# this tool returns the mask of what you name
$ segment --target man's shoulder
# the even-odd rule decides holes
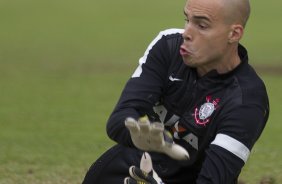
[[[166,44],[166,45],[168,48],[170,54],[173,55],[176,53],[179,53],[179,48],[183,41],[182,35],[184,31],[183,29],[171,28],[159,32],[158,36],[156,37],[155,41],[161,39],[162,39],[163,42],[162,43]]]
[[[249,91],[255,91],[260,89],[265,90],[265,85],[263,81],[260,76],[259,76],[251,65],[247,64],[245,65],[245,69],[238,75],[237,76],[238,81],[241,87],[242,88]]]
[[[170,28],[170,29],[163,30],[159,32],[158,36],[159,38],[164,37],[168,40],[171,39],[177,39],[182,38],[182,35],[184,31],[183,29],[174,28]]]
[[[178,35],[183,33],[184,31],[184,29],[174,28],[168,28],[170,29],[166,29],[159,32],[161,33],[158,34],[165,36],[173,35],[178,34]]]
[[[237,89],[239,90],[234,90],[230,93],[235,96],[239,97],[240,105],[250,105],[259,104],[264,106],[267,105],[268,101],[268,97],[266,87],[263,80],[261,78],[251,66],[247,63],[246,63],[242,69],[236,75],[236,83],[238,88]],[[234,92],[236,91],[237,93]]]
[[[182,37],[182,33],[185,31],[182,29],[174,28],[171,28],[167,29],[160,31],[156,37],[155,36],[155,41],[159,40],[164,37],[167,39],[171,38],[175,38],[179,37],[178,38]]]

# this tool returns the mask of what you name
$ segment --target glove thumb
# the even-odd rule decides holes
[[[146,152],[144,152],[141,159],[140,164],[140,169],[148,173],[150,173],[153,169],[152,160],[150,155]]]
[[[150,153],[144,152],[144,154],[142,156],[140,163],[140,169],[146,172],[147,173],[151,173],[154,179],[157,183],[158,184],[164,184],[161,179],[155,171],[154,172],[151,156],[148,154]]]

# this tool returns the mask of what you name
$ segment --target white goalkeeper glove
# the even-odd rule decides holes
[[[140,163],[140,168],[133,166],[130,167],[129,170],[130,177],[126,177],[124,180],[124,184],[164,184],[161,179],[154,170],[152,165],[152,161],[150,156],[149,154],[145,152],[142,156]]]
[[[165,129],[163,124],[158,122],[152,123],[148,120],[147,116],[146,116],[139,119],[138,122],[135,119],[131,118],[127,118],[125,121],[125,126],[129,129],[131,137],[132,140],[134,145],[139,149],[145,151],[152,151],[164,153],[171,157],[172,158],[178,160],[187,160],[189,159],[189,155],[187,151],[181,146],[174,143],[171,134],[167,131]]]

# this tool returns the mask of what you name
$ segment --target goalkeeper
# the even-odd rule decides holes
[[[140,183],[154,184],[158,183],[175,184],[235,184],[243,166],[247,161],[251,150],[264,128],[268,118],[269,111],[268,98],[264,83],[249,64],[247,51],[240,43],[250,12],[250,5],[248,0],[188,0],[184,8],[185,24],[184,29],[169,29],[161,32],[151,43],[139,61],[139,65],[127,83],[116,106],[108,120],[107,131],[109,137],[118,143],[107,151],[91,166],[84,179],[83,184],[129,184]]]

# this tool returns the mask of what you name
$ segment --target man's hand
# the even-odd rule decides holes
[[[156,122],[154,123],[150,123],[150,122],[146,116],[139,119],[138,122],[135,119],[131,118],[127,118],[125,121],[125,126],[129,129],[131,137],[132,140],[135,146],[141,150],[146,151],[152,151],[164,153],[166,154],[172,158],[178,160],[187,160],[189,159],[189,155],[187,151],[181,146],[174,143],[172,137],[170,133],[164,129],[164,125],[161,123]]]
[[[152,162],[151,158],[149,154],[145,152],[142,156],[140,163],[140,168],[133,166],[130,167],[129,170],[130,177],[125,178],[124,180],[124,184],[164,184],[157,174],[153,169]]]

